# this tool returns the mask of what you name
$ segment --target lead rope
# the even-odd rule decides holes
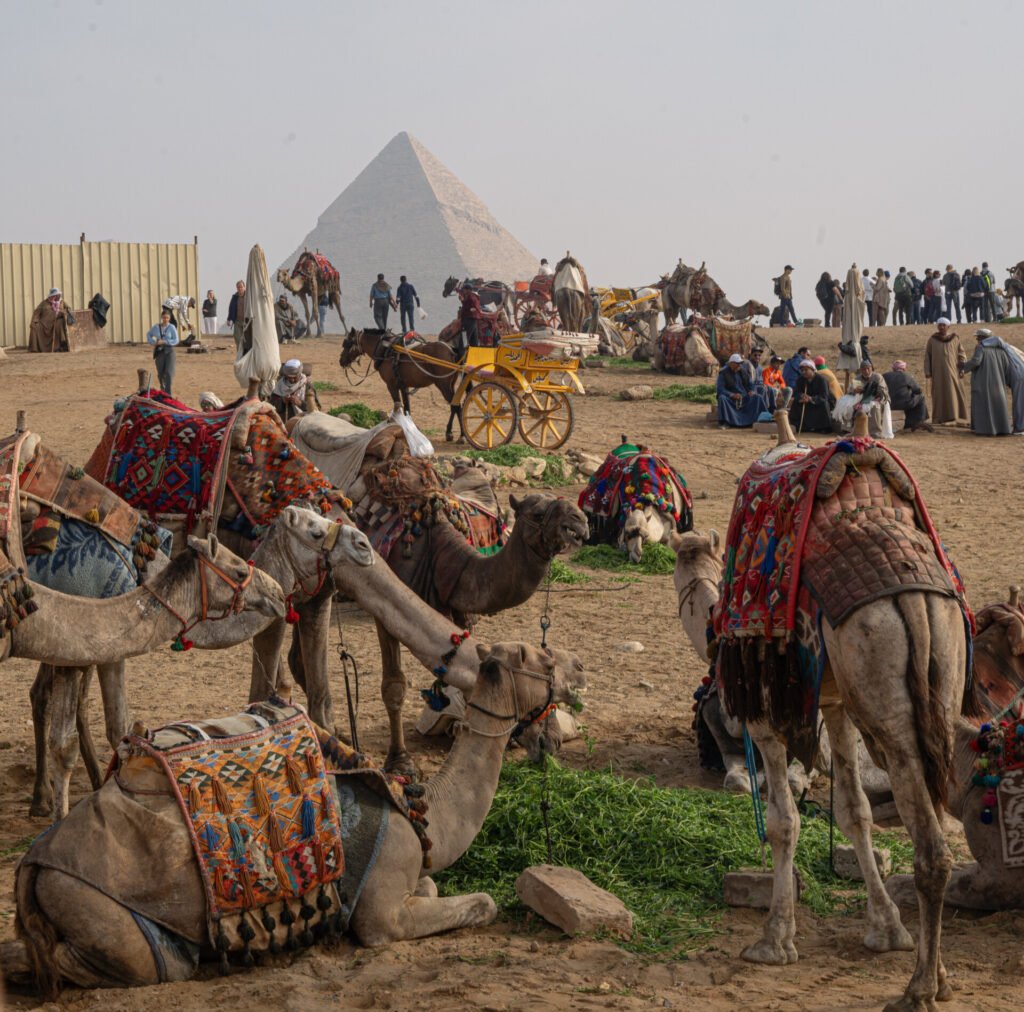
[[[553,582],[552,571],[553,559],[549,563],[546,581],[546,586],[544,606],[542,614],[540,618],[540,627],[542,632],[540,646],[542,649],[547,650],[547,633],[551,626],[550,609],[550,598],[552,582]]]
[[[344,681],[352,747],[358,752],[360,751],[357,726],[360,701],[359,674],[356,659],[346,650],[340,613],[335,610],[335,616],[338,632],[338,657],[342,667]],[[354,700],[349,671],[349,662],[353,671],[352,679],[355,685]]]
[[[542,781],[542,793],[540,805],[544,830],[547,858],[548,865],[553,865],[553,853],[549,817],[550,801],[549,758],[545,753],[542,759],[543,764]],[[547,633],[551,626],[549,606],[552,582],[552,560],[549,564],[546,581],[546,587],[544,607],[540,620],[540,627],[542,632],[540,645],[542,649],[547,650]]]
[[[751,793],[756,831],[759,841],[761,853],[762,867],[767,869],[765,844],[767,839],[765,820],[763,805],[758,784],[756,758],[753,743],[745,724],[743,730],[743,737],[746,765],[751,786]]]

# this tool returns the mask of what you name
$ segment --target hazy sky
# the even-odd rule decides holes
[[[997,272],[1024,256],[1014,181],[1024,153],[1017,107],[1024,5],[1013,0],[906,2],[577,2],[267,0],[0,0],[0,90],[3,112],[0,241],[76,242],[82,230],[93,240],[200,241],[201,285],[227,297],[254,241],[262,243],[273,266],[292,251],[332,200],[398,131],[410,131],[489,205],[496,217],[534,253],[555,258],[571,247],[595,283],[638,286],[683,260],[707,267],[733,300],[771,300],[771,279],[787,261],[797,266],[795,302],[800,315],[814,315],[813,285],[822,270],[843,274],[854,259],[862,266],[961,267],[988,259]],[[366,278],[342,280],[344,291],[362,290],[377,265],[368,265]]]

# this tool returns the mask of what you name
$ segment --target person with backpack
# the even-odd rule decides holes
[[[901,266],[893,284],[893,291],[895,300],[894,325],[906,325],[912,322],[912,283],[905,267]]]
[[[965,307],[968,323],[980,322],[983,312],[983,304],[985,296],[985,282],[978,268],[974,266],[968,275],[965,271],[963,286],[965,294]]]
[[[984,296],[982,306],[985,322],[994,322],[998,317],[995,299],[996,279],[987,262],[982,262],[981,274],[984,284]]]
[[[823,326],[827,327],[832,325],[832,319],[835,303],[835,286],[831,276],[828,272],[823,272],[815,288],[815,293],[823,310]]]
[[[941,279],[945,292],[945,316],[952,320],[953,311],[955,307],[956,323],[962,323],[960,293],[962,286],[961,275],[954,269],[952,264],[947,264],[946,272]]]
[[[916,275],[915,271],[908,271],[912,288],[912,322],[916,324],[924,323],[923,316],[924,284]]]
[[[795,312],[792,299],[792,282],[791,275],[794,269],[791,265],[786,265],[783,274],[775,280],[775,294],[779,298],[783,324],[787,325],[790,318],[793,325],[800,325],[800,321]]]

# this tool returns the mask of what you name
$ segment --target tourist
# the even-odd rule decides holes
[[[397,291],[397,298],[400,314],[402,332],[407,333],[415,329],[414,309],[420,306],[420,300],[414,286],[408,282],[406,276],[402,274]]]
[[[932,270],[932,295],[929,307],[928,322],[934,324],[937,319],[943,316],[943,308],[945,293],[939,272],[936,270]]]
[[[844,292],[843,287],[837,276],[833,280],[833,309],[832,313],[831,326],[839,328],[842,324],[842,316],[844,297]]]
[[[179,344],[177,328],[171,323],[171,310],[164,308],[161,313],[160,322],[152,327],[146,334],[147,343],[154,345],[153,357],[160,388],[167,396],[172,396],[172,385],[175,373],[175,346]]]
[[[761,414],[774,410],[774,392],[763,385],[755,386],[744,366],[744,361],[741,355],[734,353],[720,370],[717,381],[718,420],[721,427],[747,428],[752,426]]]
[[[832,318],[835,305],[835,287],[831,275],[827,272],[823,272],[815,288],[815,293],[823,310],[823,326],[827,327],[831,325]]]
[[[217,299],[213,290],[208,290],[207,296],[202,305],[202,334],[206,336],[211,336],[216,334],[217,328]]]
[[[864,294],[864,298],[866,313],[866,324],[869,328],[874,325],[873,304],[873,292],[874,282],[870,275],[869,268],[864,268],[862,272],[862,278],[861,282]]]
[[[904,431],[915,431],[922,427],[932,432],[932,427],[927,423],[928,411],[925,396],[916,380],[907,371],[907,363],[902,360],[895,360],[892,365],[891,371],[884,374],[884,378],[889,394],[892,409],[903,411],[905,416]]]
[[[279,344],[287,344],[298,340],[306,333],[306,326],[298,317],[297,313],[282,292],[274,308],[275,323]]]
[[[783,375],[782,368],[784,361],[781,356],[772,355],[768,366],[764,367],[761,377],[764,385],[777,391],[780,391],[786,388],[786,383]]]
[[[316,337],[324,336],[327,311],[330,305],[330,293],[324,292],[319,296],[317,308],[318,312],[318,331]]]
[[[1006,304],[1004,294],[1002,290],[997,288],[994,292],[993,296],[996,318],[997,321],[1001,321],[1006,314]]]
[[[794,389],[800,374],[799,372],[802,362],[810,357],[810,349],[802,345],[790,359],[786,361],[782,368],[785,385],[791,389]]]
[[[963,285],[965,296],[965,307],[967,322],[981,322],[983,314],[983,305],[985,298],[985,283],[978,268],[974,266],[969,274],[965,274]]]
[[[190,345],[194,342],[195,338],[194,330],[188,316],[188,310],[196,307],[195,297],[182,295],[175,295],[165,299],[162,304],[162,308],[168,310],[170,314],[170,321],[179,335],[186,329],[189,337],[180,342],[183,347]]]
[[[862,413],[868,417],[869,431],[872,436],[887,439],[893,438],[888,388],[881,374],[874,372],[872,364],[868,359],[861,363],[856,380],[844,396],[837,403],[831,415],[842,432],[851,431],[855,414]]]
[[[813,360],[805,359],[800,363],[799,374],[789,408],[789,419],[797,435],[807,432],[832,433],[831,411],[834,405],[834,399],[824,377],[817,372]]]
[[[912,289],[912,321],[914,325],[923,323],[923,307],[924,301],[923,282],[916,276],[916,272],[912,270],[909,273]]]
[[[306,401],[307,393],[311,393],[315,405],[318,410],[320,405],[315,389],[311,384],[302,363],[299,359],[290,359],[284,363],[269,399],[271,406],[276,410],[282,421],[286,422],[293,418],[306,414]]]
[[[849,389],[852,374],[859,368],[862,356],[860,342],[863,327],[864,309],[863,287],[855,262],[849,270],[847,275],[841,340],[838,345],[840,351],[836,369],[844,372],[844,391]]]
[[[880,327],[886,324],[889,311],[891,292],[888,280],[888,273],[879,267],[876,273],[873,291],[873,304],[874,326]]]
[[[987,262],[983,262],[980,274],[984,285],[984,296],[982,305],[985,322],[992,322],[998,318],[994,296],[996,285],[996,280]]]
[[[971,428],[977,435],[1007,435],[1013,431],[1011,423],[1006,390],[1011,382],[1008,356],[990,330],[982,328],[974,332],[977,342],[974,354],[971,359],[961,365],[961,373],[971,372]]]
[[[792,299],[792,273],[794,269],[791,265],[786,265],[783,273],[777,280],[777,289],[781,304],[783,325],[787,325],[787,321],[791,320],[794,325],[799,325],[799,321],[795,312]]]
[[[947,264],[946,271],[942,279],[945,292],[945,316],[951,320],[955,309],[957,323],[962,323],[960,295],[960,290],[962,286],[962,280],[960,274],[954,269],[952,264]]]
[[[761,363],[762,349],[758,347],[752,347],[747,360],[743,362],[743,368],[751,382],[751,386],[755,386],[763,382],[762,375],[765,367]]]
[[[546,258],[541,258],[536,274],[536,276],[554,276],[554,271]]]
[[[245,296],[246,286],[244,281],[240,280],[236,284],[236,291],[230,299],[227,320],[228,326],[232,327],[236,351],[236,360],[242,356],[245,325]]]
[[[68,339],[69,313],[60,289],[53,286],[34,311],[30,322],[29,337],[29,352],[48,352],[69,351]]]
[[[397,308],[397,304],[392,294],[390,284],[386,283],[384,273],[378,273],[376,282],[370,288],[369,306],[373,312],[376,327],[381,331],[387,331],[387,321],[390,309]]]
[[[830,392],[836,401],[842,396],[843,391],[838,379],[833,371],[827,367],[825,358],[821,356],[817,356],[813,360],[815,368],[819,375],[824,376]]]
[[[896,278],[893,283],[893,291],[895,303],[894,316],[894,323],[898,325],[906,325],[912,323],[912,308],[913,290],[912,281],[907,273],[906,268],[901,266]]]
[[[952,423],[967,423],[966,401],[960,378],[960,369],[966,358],[958,335],[948,330],[950,323],[949,318],[942,317],[936,323],[936,331],[927,341],[924,357],[924,377],[931,382],[931,409],[932,421],[937,424]]]

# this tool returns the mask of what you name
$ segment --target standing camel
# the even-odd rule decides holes
[[[591,296],[586,274],[581,264],[567,251],[566,256],[559,261],[555,269],[552,291],[552,300],[558,313],[563,331],[582,332],[586,321],[591,312]]]
[[[344,332],[349,331],[341,307],[340,277],[337,271],[324,256],[306,251],[300,255],[290,275],[286,268],[280,268],[276,275],[277,282],[301,300],[306,317],[307,333],[311,333],[312,320],[316,322],[318,336],[324,336],[320,325],[319,298],[326,293],[330,305],[336,309]]]
[[[866,947],[877,952],[914,949],[914,941],[900,922],[898,909],[886,892],[871,852],[871,808],[860,784],[855,727],[880,765],[892,772],[892,786],[898,810],[915,846],[915,884],[921,916],[916,968],[902,998],[887,1008],[920,1011],[952,994],[939,953],[943,897],[953,859],[944,839],[938,813],[947,801],[957,714],[971,702],[966,680],[968,647],[964,616],[947,562],[938,553],[937,536],[919,532],[907,519],[916,517],[926,532],[932,530],[911,478],[892,466],[893,459],[881,445],[850,452],[839,441],[822,448],[820,478],[807,509],[805,556],[799,576],[802,585],[826,592],[820,643],[812,628],[796,627],[800,644],[812,654],[823,650],[819,702],[828,732],[835,766],[836,817],[842,831],[853,843],[868,892]],[[771,906],[761,939],[743,950],[745,960],[779,965],[796,962],[793,863],[800,821],[787,781],[787,746],[803,729],[796,700],[787,695],[807,691],[792,666],[801,656],[795,648],[779,654],[775,644],[719,634],[716,666],[727,710],[744,721],[763,758],[768,788],[767,832],[773,855],[774,885]],[[879,546],[884,554],[905,550],[915,555],[913,584],[893,583],[879,596],[856,599],[836,618],[836,596],[849,584],[828,575],[843,553],[870,544]],[[731,569],[716,610],[716,630],[730,629],[736,606]],[[733,531],[742,536],[747,476],[763,474],[752,469],[741,482],[730,528],[730,559],[735,550]],[[854,477],[879,493],[861,510]],[[775,413],[783,444],[796,444],[784,412]],[[865,417],[854,431],[854,440],[867,439]],[[764,571],[767,580],[776,557],[770,547]]]
[[[129,764],[24,855],[17,874],[17,941],[0,944],[4,974],[31,976],[43,997],[55,998],[64,982],[86,987],[142,986],[191,977],[196,965],[184,959],[159,967],[131,903],[132,892],[176,898],[163,909],[162,934],[177,950],[186,950],[185,939],[199,944],[209,959],[208,910],[187,829],[176,801]],[[468,641],[460,649],[480,665],[472,680],[458,679],[468,697],[464,725],[438,773],[423,786],[423,797],[429,816],[431,870],[445,870],[466,851],[478,833],[493,801],[510,735],[521,732],[532,756],[558,747],[557,722],[547,718],[553,704],[574,702],[586,681],[577,658],[558,650],[552,656],[525,644],[501,643],[488,647]],[[377,946],[465,927],[481,927],[494,920],[498,909],[487,893],[440,897],[425,869],[422,842],[408,819],[391,812],[377,854],[351,912],[350,928],[362,945]],[[82,826],[102,824],[113,839],[130,836],[135,824],[159,820],[161,861],[155,865],[128,850],[117,872],[123,895],[111,895],[87,883],[104,874],[97,859],[105,849],[94,835],[85,840]],[[81,836],[83,875],[47,865],[46,855],[77,850]],[[437,657],[450,649],[449,624],[435,613],[429,630]],[[332,911],[339,909],[336,889],[318,894]],[[336,796],[351,777],[327,776]],[[266,931],[254,943],[259,950],[270,946]],[[387,804],[370,793],[362,804]],[[265,911],[261,927],[276,927]],[[203,729],[216,735],[215,722]],[[237,952],[243,947],[240,940],[230,947]]]
[[[667,324],[674,323],[682,311],[687,310],[705,316],[731,316],[735,319],[742,320],[757,315],[770,316],[769,308],[753,298],[740,305],[733,305],[727,298],[723,290],[707,273],[704,262],[696,269],[688,267],[680,260],[671,277],[664,275],[660,284],[662,288],[662,307]]]

